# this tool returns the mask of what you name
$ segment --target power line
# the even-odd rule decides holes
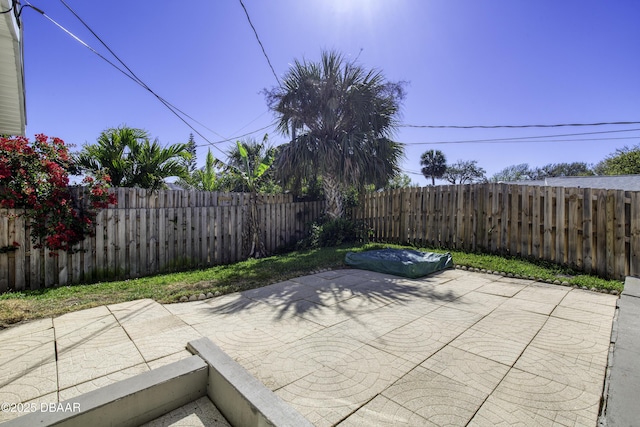
[[[126,64],[93,30],[64,0],[59,0],[86,28],[111,54],[130,74],[135,82],[136,82],[151,93],[170,109],[174,109],[186,117],[223,139],[224,137],[192,117],[155,93],[149,86],[145,84],[143,80],[138,77]]]
[[[532,141],[528,140],[492,140],[477,142],[475,143],[485,143],[489,144],[498,143],[527,143],[566,142],[575,142],[598,141],[621,140],[636,140],[640,139],[640,135],[637,136],[629,137],[594,138],[586,138],[564,139],[548,139]],[[420,143],[399,143],[405,145],[433,145],[446,144],[443,142],[424,142]],[[473,143],[475,142],[455,141],[451,141],[446,143],[454,144]]]
[[[255,37],[261,48],[264,56],[265,57],[272,72],[279,86],[281,85],[280,81],[269,58],[263,45],[253,24],[251,20],[247,10],[242,0],[239,1],[243,9],[249,24],[254,32]]]
[[[275,125],[274,121],[272,123],[268,125],[247,133],[222,140],[218,141],[211,142],[208,144],[218,144],[231,141],[234,140],[245,137],[269,128],[275,126]],[[202,145],[198,145],[195,147],[200,147],[208,145],[206,144],[200,144]]]
[[[40,13],[51,22],[66,33],[103,60],[139,85],[144,88],[157,98],[162,104],[187,126],[198,135],[221,152],[221,153],[226,154],[212,143],[202,133],[196,129],[188,122],[178,112],[198,123],[196,120],[173,105],[156,93],[138,77],[131,70],[97,35],[63,0],[61,1],[105,47],[129,72],[124,70],[115,64],[63,26],[57,22],[43,11],[33,6],[27,2],[27,5]],[[225,138],[208,128],[212,132],[221,137]]]
[[[17,2],[16,0],[12,0],[10,6],[8,10],[0,10],[0,14],[6,14],[10,12],[15,9],[16,4]]]
[[[129,72],[132,79],[155,96],[161,102],[171,110],[175,110],[191,120],[195,122],[219,137],[223,138],[225,137],[221,135],[195,119],[166,100],[157,94],[125,64],[123,60],[104,42],[82,18],[63,0],[59,0],[91,33],[118,61]],[[204,139],[208,141],[206,137],[201,134],[192,127],[181,118],[182,121]]]
[[[448,144],[480,143],[507,142],[514,142],[518,141],[525,142],[537,142],[535,141],[524,141],[522,140],[538,139],[553,138],[558,137],[603,134],[625,132],[640,131],[640,127],[635,129],[617,130],[610,131],[590,132],[578,133],[534,136],[507,138],[481,139],[473,140],[443,141],[410,143],[401,143],[404,145],[425,145]],[[613,138],[603,138],[603,140],[608,139],[615,139]]]
[[[567,127],[595,126],[612,125],[631,125],[640,124],[640,121],[620,121],[618,122],[606,122],[588,123],[542,124],[520,125],[470,125],[466,126],[460,125],[420,125],[404,124],[398,125],[398,127],[413,128],[451,129],[487,129],[510,128],[544,128]]]
[[[269,112],[269,110],[266,110],[258,116],[253,119],[248,123],[233,133],[235,133],[241,131],[248,127],[253,123]]]

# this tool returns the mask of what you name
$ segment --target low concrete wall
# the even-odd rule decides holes
[[[638,362],[640,358],[640,277],[626,277],[624,289],[618,301],[618,312],[613,324],[611,342],[613,346],[613,354],[609,359],[609,374],[605,384],[603,410],[599,422],[599,426],[615,427],[638,426],[640,421],[640,405],[638,405],[640,393],[640,371]]]
[[[6,422],[2,426],[13,427],[53,426],[70,427],[128,426],[135,427],[155,419],[183,405],[206,395],[209,372],[208,365],[199,356],[193,356],[174,363],[152,370],[60,403],[63,408],[71,408],[71,411],[41,412],[34,412]]]
[[[34,412],[6,422],[2,427],[31,427],[36,426],[89,427],[115,426],[134,427],[146,423],[199,398],[207,395],[231,425],[241,427],[264,427],[268,426],[287,427],[313,427],[310,422],[256,379],[206,337],[188,343],[188,349],[195,355],[171,364],[152,370],[60,403],[56,406],[73,410]]]
[[[232,426],[253,427],[273,426],[282,427],[313,427],[310,422],[256,379],[207,338],[203,338],[189,342],[187,349],[203,358],[210,366],[209,373],[208,396]]]

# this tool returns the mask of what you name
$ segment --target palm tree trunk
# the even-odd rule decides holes
[[[329,174],[324,174],[322,177],[323,187],[326,204],[325,210],[330,219],[336,219],[342,217],[343,212],[342,195],[340,185],[337,179],[333,176]]]
[[[264,243],[261,238],[260,222],[259,213],[257,207],[257,193],[251,192],[249,198],[249,213],[246,224],[247,224],[247,230],[244,239],[244,253],[247,253],[248,258],[261,258],[266,256],[266,249]]]

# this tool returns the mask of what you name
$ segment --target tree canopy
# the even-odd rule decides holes
[[[205,165],[203,168],[195,170],[191,175],[191,184],[197,189],[203,191],[215,191],[217,188],[217,176],[215,169],[216,160],[209,148],[207,155]]]
[[[397,174],[391,178],[385,186],[384,189],[388,190],[391,189],[396,189],[412,187],[417,185],[413,183],[410,177],[406,174]]]
[[[391,139],[397,124],[400,106],[404,96],[403,82],[389,82],[378,70],[368,70],[353,61],[347,61],[340,53],[324,51],[319,62],[295,60],[283,80],[281,86],[265,91],[266,101],[278,118],[278,131],[290,137],[290,142],[281,147],[276,167],[284,184],[290,184],[302,178],[311,181],[320,176],[327,203],[326,211],[329,217],[336,218],[342,215],[342,193],[348,186],[363,188],[367,183],[382,187],[399,171],[399,162],[403,153],[402,146]]]
[[[617,175],[640,174],[640,145],[632,147],[625,146],[625,147],[618,149],[596,165],[594,169],[598,175]]]
[[[514,181],[537,180],[543,180],[546,178],[576,176],[587,176],[596,174],[585,162],[573,162],[571,163],[550,163],[541,167],[531,167],[526,163],[508,166],[492,176],[490,180],[494,182],[504,181],[505,182]]]
[[[573,162],[571,163],[551,163],[540,167],[532,168],[529,173],[532,179],[539,180],[552,177],[583,176],[595,175],[590,167],[585,162]]]
[[[531,180],[531,171],[527,163],[521,163],[523,164],[511,165],[506,167],[492,176],[489,181],[496,182],[507,182],[516,181]]]
[[[452,184],[468,184],[481,181],[486,180],[485,175],[486,171],[477,165],[478,161],[474,160],[468,161],[459,160],[451,165],[448,165],[443,175],[443,178]]]
[[[178,177],[185,178],[188,174],[188,167],[187,162],[191,156],[188,150],[188,144],[180,142],[163,148],[157,140],[151,141],[148,133],[144,130],[123,126],[116,128],[110,128],[102,132],[98,138],[96,144],[90,145],[85,145],[77,157],[77,162],[80,167],[91,174],[106,173],[111,177],[112,185],[122,187],[138,187],[150,189],[159,189],[165,187],[164,179],[170,177]]]
[[[447,169],[446,157],[442,151],[438,150],[428,150],[421,155],[421,162],[422,167],[421,171],[425,178],[431,178],[432,185],[435,185],[435,178],[442,178]]]
[[[269,143],[268,134],[265,134],[260,142],[257,141],[253,138],[246,138],[238,142],[227,152],[227,163],[222,168],[224,173],[221,175],[219,188],[225,191],[240,192],[259,192],[272,193],[282,189],[277,185],[274,170],[270,167],[258,176],[253,175],[265,164],[272,164],[278,153],[278,149],[273,147]]]

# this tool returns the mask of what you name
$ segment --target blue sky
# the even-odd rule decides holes
[[[283,76],[294,59],[318,60],[322,49],[335,49],[366,67],[380,69],[390,81],[408,81],[401,122],[414,125],[509,125],[640,121],[640,3],[636,0],[540,0],[532,1],[510,0],[243,0],[277,75]],[[147,85],[164,98],[215,132],[193,125],[212,143],[268,126],[275,120],[260,92],[277,84],[242,10],[239,0],[145,1],[117,2],[65,0]],[[28,136],[40,133],[59,137],[77,147],[94,142],[102,130],[124,124],[145,129],[164,144],[186,141],[192,131],[146,90],[134,83],[35,11],[25,7],[23,14]],[[491,175],[510,165],[528,162],[531,166],[576,161],[595,163],[622,146],[640,144],[640,131],[537,139],[503,143],[453,143],[463,141],[640,129],[640,125],[534,129],[444,129],[400,128],[394,138],[406,144],[403,168],[417,184],[426,185],[427,180],[419,174],[419,155],[430,148],[444,151],[448,161],[475,160]],[[33,4],[111,60],[108,52],[58,0],[29,0]],[[271,127],[252,135],[258,139],[267,131],[274,145],[287,141]],[[197,135],[199,164],[203,164],[209,143]],[[214,143],[213,154],[220,158],[235,142]],[[562,141],[558,139],[610,138],[592,141]]]

